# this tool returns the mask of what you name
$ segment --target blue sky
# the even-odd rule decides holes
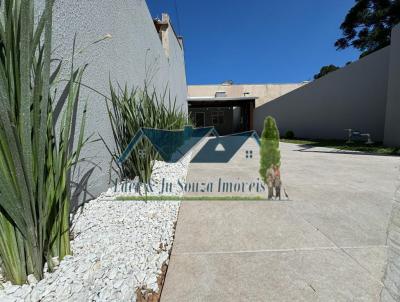
[[[177,11],[173,0],[146,0],[153,17],[160,16],[163,11],[170,14],[176,31],[184,37],[186,67],[188,84],[217,84],[229,79],[237,83],[284,83],[299,82],[312,79],[313,75],[318,72],[321,66],[331,64],[342,66],[347,62],[356,60],[359,54],[357,50],[351,49],[337,51],[333,44],[340,35],[340,25],[349,9],[353,6],[355,0],[337,0],[333,1],[319,0],[249,0],[245,1],[233,0],[176,0]]]

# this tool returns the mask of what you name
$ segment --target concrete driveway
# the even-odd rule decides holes
[[[183,202],[179,216],[173,250],[164,288],[161,297],[161,302],[211,301],[378,301],[386,259],[386,230],[392,205],[392,199],[397,182],[399,158],[357,154],[343,154],[335,150],[323,148],[304,149],[297,145],[281,144],[283,182],[292,201],[241,201]]]

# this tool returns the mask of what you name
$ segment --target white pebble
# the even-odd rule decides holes
[[[87,203],[76,217],[73,223],[75,238],[71,243],[73,256],[66,256],[60,264],[58,258],[53,258],[53,264],[58,266],[54,273],[47,272],[47,264],[44,273],[45,278],[38,282],[32,275],[27,278],[30,285],[20,286],[14,286],[9,282],[3,283],[4,290],[0,289],[0,301],[11,302],[35,302],[40,301],[44,302],[58,300],[75,302],[80,301],[136,301],[136,289],[141,288],[146,288],[155,292],[160,291],[157,278],[161,272],[162,265],[168,262],[169,254],[172,243],[174,232],[173,228],[176,221],[180,204],[178,201],[115,201],[110,199],[122,193],[114,193],[112,188],[97,199]],[[153,181],[159,185],[163,176],[170,182],[186,178],[187,169],[190,159],[190,155],[180,163],[173,164],[160,162],[156,162],[153,175]],[[180,195],[184,193],[176,190],[162,195]]]

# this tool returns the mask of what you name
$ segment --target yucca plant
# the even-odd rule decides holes
[[[61,67],[61,63],[56,64],[54,73],[51,74],[51,49],[53,0],[47,0],[36,26],[34,20],[35,16],[33,0],[1,0],[0,41],[0,255],[3,271],[7,279],[16,284],[25,284],[28,275],[32,274],[38,279],[43,278],[43,269],[45,261],[52,268],[52,257],[61,258],[70,253],[69,231],[70,187],[70,171],[78,157],[83,144],[84,118],[81,124],[79,138],[75,143],[76,149],[72,148],[75,129],[73,122],[76,112],[81,78],[85,68],[74,69],[72,62],[70,80],[56,105],[52,85]]]
[[[126,161],[122,165],[118,162],[118,158],[124,151],[132,139],[140,128],[151,128],[169,130],[173,130],[182,129],[188,122],[187,114],[182,110],[176,106],[176,100],[173,100],[166,89],[163,94],[159,95],[155,89],[150,89],[146,82],[143,88],[135,88],[129,91],[126,85],[124,88],[119,87],[115,89],[110,81],[110,86],[111,98],[106,102],[116,147],[116,152],[110,152],[118,168],[119,176],[124,179],[133,179],[137,176],[141,182],[146,183],[150,181],[154,160],[159,159],[159,155],[148,140],[141,141]]]

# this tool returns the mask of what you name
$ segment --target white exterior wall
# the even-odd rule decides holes
[[[364,133],[370,133],[373,141],[383,141],[386,105],[386,96],[390,48],[388,47],[310,83],[292,92],[263,105],[255,110],[254,127],[261,134],[265,117],[269,115],[275,117],[282,136],[288,130],[294,131],[296,137],[304,138],[345,139],[347,134],[344,129],[350,128],[358,130]]]
[[[383,279],[384,287],[381,293],[381,302],[397,301],[400,297],[400,275],[399,271],[400,255],[400,191],[399,184],[400,178],[398,178],[396,191],[393,202],[394,201],[387,232],[388,257],[388,261],[385,274]],[[389,72],[388,95],[384,143],[388,145],[400,146],[400,26],[397,26],[392,34],[391,51],[391,63]]]
[[[348,136],[344,129],[350,128],[366,133],[370,133],[373,141],[382,142],[390,146],[400,146],[400,84],[400,25],[392,31],[392,45],[385,48],[325,76],[259,107],[255,111],[254,127],[261,134],[265,117],[269,115],[275,117],[282,136],[288,130],[293,130],[296,136],[302,138],[344,139]]]
[[[92,1],[70,0],[55,0],[53,24],[53,48],[55,49],[53,57],[66,59],[71,57],[74,36],[77,32],[77,49],[81,49],[109,33],[113,38],[88,47],[81,55],[77,56],[76,65],[89,63],[82,82],[109,97],[109,78],[114,83],[118,82],[123,86],[142,86],[145,80],[147,70],[147,78],[152,80],[151,84],[161,93],[168,86],[172,98],[176,97],[178,105],[187,111],[187,91],[183,50],[170,26],[167,31],[168,51],[168,57],[155,28],[145,0],[124,0],[112,1],[96,0]],[[114,149],[112,134],[110,125],[106,110],[104,97],[90,90],[82,88],[81,100],[88,100],[86,135],[93,135],[93,139],[99,138],[99,134],[103,137],[109,146]],[[81,157],[88,159],[97,166],[89,182],[88,191],[94,197],[108,188],[111,157],[102,142],[95,142],[85,146]],[[81,176],[94,165],[87,163],[80,166]],[[38,7],[43,7],[45,0],[40,0]]]
[[[386,120],[384,142],[387,145],[396,146],[400,146],[400,26],[398,26],[393,30],[392,34],[390,61],[387,98],[386,116]]]

